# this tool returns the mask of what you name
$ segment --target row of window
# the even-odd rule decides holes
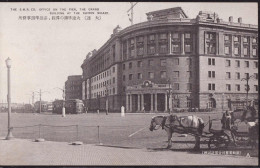
[[[208,78],[215,78],[216,74],[215,76],[215,71],[208,71]],[[226,72],[226,79],[231,79],[231,72]],[[235,72],[235,79],[240,79],[240,72]],[[254,73],[254,77],[257,81],[258,79],[258,73]],[[245,73],[244,76],[244,78],[247,78],[245,79],[249,78],[249,73]]]
[[[115,83],[115,77],[113,77],[113,78],[99,83],[92,86],[91,87],[92,90],[98,89],[104,87],[105,87],[112,84],[113,83],[114,85]],[[112,79],[112,82],[111,81]]]
[[[102,97],[110,95],[115,94],[115,88],[111,89],[109,89],[107,90],[101,91],[94,93],[91,94],[91,97],[94,98],[98,98],[99,96]]]
[[[244,61],[244,67],[249,68],[250,66],[249,61]],[[240,67],[240,60],[235,60],[235,67]],[[226,67],[230,67],[231,65],[231,60],[226,60]],[[254,61],[254,66],[253,64],[254,68],[258,68],[258,61]]]
[[[240,91],[241,89],[239,84],[236,84],[235,87],[235,91]],[[231,84],[226,84],[226,89],[227,91],[231,91]],[[258,91],[258,85],[254,85],[254,91]],[[250,89],[250,86],[249,85],[245,85],[244,89],[245,87],[245,90]]]
[[[91,82],[95,82],[104,78],[111,75],[111,70],[108,70],[104,72],[92,78],[91,77]],[[112,67],[112,73],[115,73],[115,67]]]
[[[215,91],[215,83],[208,83],[208,90],[211,91]],[[235,84],[235,91],[241,91],[241,89],[240,84]],[[227,91],[231,91],[231,84],[226,84],[226,89]],[[254,85],[254,91],[258,91],[258,85]],[[250,88],[249,85],[245,85],[245,90],[248,88]]]
[[[130,42],[127,47],[127,41],[123,42],[123,57],[125,60],[128,54],[130,56],[128,57],[134,57],[136,51],[137,56],[142,56],[144,53],[144,36],[140,36],[136,37],[136,43],[134,38],[130,39]],[[162,33],[158,35],[160,36],[159,37],[158,41],[159,45],[158,52],[161,53],[167,53],[168,49],[168,40],[167,33]],[[175,53],[179,53],[180,51],[180,41],[181,43],[180,37],[180,33],[174,32],[176,33],[172,33],[172,39],[171,37],[172,45],[172,52]],[[148,34],[147,45],[147,53],[150,54],[155,54],[156,50],[155,39],[155,34],[150,34],[149,36]],[[191,34],[189,33],[184,33],[184,52],[189,53],[191,52],[191,43],[192,45]],[[129,49],[128,53],[127,52],[127,48]]]
[[[166,71],[160,71],[160,78],[163,79],[167,78]],[[180,72],[178,71],[173,71],[173,78],[179,78],[180,76]],[[192,78],[192,72],[190,71],[186,71],[186,78]],[[154,79],[154,72],[148,72],[148,78],[150,79]],[[142,79],[143,77],[142,73],[137,73],[137,79]],[[128,80],[133,80],[133,76],[134,76],[133,74],[129,74]],[[124,74],[123,76],[123,81],[127,80],[126,79],[126,77]]]
[[[244,46],[243,50],[243,54],[246,58],[246,55],[248,58],[250,54],[249,53],[249,49],[248,45],[247,47]],[[231,53],[231,46],[225,46],[224,50],[225,54],[226,55],[230,55]],[[234,55],[239,56],[240,54],[240,46],[235,46],[234,49]],[[255,58],[257,55],[257,48],[253,48],[252,51],[253,51],[252,54]]]
[[[226,72],[226,79],[231,79],[231,72]],[[240,74],[241,73],[237,72],[235,74],[235,79],[239,79],[238,80],[240,79]],[[249,77],[249,73],[245,73],[244,76],[244,78],[248,79]],[[254,77],[257,81],[258,79],[258,73],[254,73]]]
[[[167,64],[167,60],[165,59],[160,59],[160,66],[166,66]],[[155,65],[154,62],[154,61],[155,60],[151,59],[147,61],[148,65],[148,66],[152,66]],[[175,58],[173,59],[174,65],[180,65],[179,58]],[[187,58],[186,61],[186,65],[191,65],[192,63],[192,62],[191,58]],[[143,61],[137,61],[137,67],[142,67],[143,65]],[[133,62],[129,62],[128,64],[128,68],[131,69],[133,68]],[[123,70],[127,69],[126,68],[126,64],[123,64]]]

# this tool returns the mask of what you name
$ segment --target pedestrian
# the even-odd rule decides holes
[[[231,128],[231,115],[229,111],[227,109],[225,113],[224,111],[221,121],[222,125],[222,129],[225,129],[230,130]]]

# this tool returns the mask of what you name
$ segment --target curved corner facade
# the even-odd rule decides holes
[[[89,53],[81,66],[83,71],[82,98],[85,102],[89,110],[104,109],[109,109],[109,111],[120,111],[121,106],[125,107],[127,112],[153,111],[154,112],[161,111],[161,112],[180,108],[189,109],[193,108],[206,109],[212,108],[221,109],[231,109],[238,105],[245,103],[247,83],[241,79],[251,77],[248,84],[250,88],[248,95],[248,100],[258,100],[258,27],[254,25],[243,24],[241,19],[238,24],[230,20],[227,23],[220,19],[215,14],[200,12],[196,19],[189,19],[179,11],[180,15],[176,15],[177,11],[170,18],[169,13],[162,11],[158,12],[149,13],[147,22],[139,23],[121,30],[119,26],[115,28],[111,38],[98,50]],[[168,17],[161,17],[165,14]]]

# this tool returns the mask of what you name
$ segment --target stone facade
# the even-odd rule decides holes
[[[231,20],[225,22],[215,13],[201,11],[195,19],[189,19],[181,8],[173,8],[164,10],[147,13],[148,21],[130,26],[122,30],[119,26],[116,27],[110,39],[98,50],[89,53],[81,66],[83,71],[83,99],[90,109],[106,109],[106,100],[111,111],[119,111],[121,106],[125,106],[127,112],[146,111],[164,111],[173,110],[179,108],[198,108],[202,109],[213,108],[221,109],[232,108],[232,102],[238,101],[237,95],[239,95],[239,101],[245,101],[246,93],[245,89],[246,81],[240,81],[244,78],[251,77],[249,81],[250,90],[248,93],[248,99],[253,99],[258,100],[258,26],[255,25],[243,24],[241,18],[237,24]],[[143,87],[147,82],[150,87]]]

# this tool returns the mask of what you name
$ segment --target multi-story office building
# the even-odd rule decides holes
[[[258,26],[249,24],[242,23],[242,18],[238,18],[238,22],[234,22],[232,17],[229,17],[229,21],[224,21],[215,13],[200,11],[196,18],[190,19],[180,7],[146,13],[148,21],[130,26],[122,30],[118,25],[115,29],[109,40],[99,49],[89,53],[81,66],[83,71],[82,97],[89,109],[105,109],[107,99],[110,110],[120,110],[120,106],[125,106],[128,112],[143,111],[164,111],[171,110],[175,108],[198,108],[202,109],[211,108],[226,109],[245,102],[246,98],[246,81],[241,81],[241,79],[252,76],[249,81],[249,85],[248,100],[258,100]]]
[[[82,75],[74,75],[72,76],[68,76],[68,78],[66,82],[65,83],[65,100],[76,99],[82,99]]]

